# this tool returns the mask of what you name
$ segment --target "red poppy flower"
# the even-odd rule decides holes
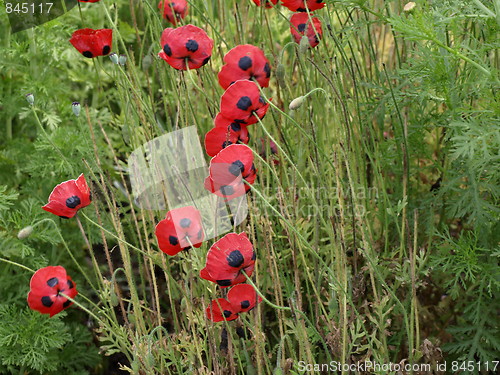
[[[171,23],[175,25],[182,19],[184,19],[188,11],[188,5],[186,0],[160,0],[157,8],[163,11],[163,18],[167,20]]]
[[[243,271],[249,276],[253,273],[256,256],[252,244],[244,232],[240,234],[229,233],[212,245],[207,254],[206,263],[205,267],[200,272],[200,277],[204,279],[215,283],[223,288],[238,284],[246,281],[246,276],[241,272]]]
[[[237,80],[250,80],[255,79],[261,87],[268,87],[271,73],[271,70],[269,62],[260,48],[249,44],[236,46],[225,55],[223,60],[226,64],[222,68],[218,75],[219,84],[225,89],[226,89]]]
[[[158,55],[174,68],[178,70],[197,69],[206,64],[210,59],[213,47],[213,40],[207,35],[205,31],[200,28],[190,24],[176,28],[167,28],[162,32],[161,41],[162,50]]]
[[[75,31],[69,41],[82,55],[88,58],[94,58],[94,57],[107,55],[110,53],[112,46],[112,29],[101,29],[95,30],[88,28]]]
[[[260,94],[259,87],[255,82],[247,80],[238,80],[225,91],[221,98],[220,111],[221,115],[233,122],[249,125],[258,122],[257,117],[261,119],[264,117],[269,107],[269,105]]]
[[[210,175],[205,179],[205,188],[215,194],[228,200],[242,195],[251,189],[247,184],[251,185],[255,182],[256,176],[256,170],[253,161],[253,152],[247,145],[229,145],[223,149],[211,160],[209,170]],[[245,180],[248,184],[242,181]]]
[[[50,317],[69,307],[73,303],[59,293],[63,293],[71,298],[75,298],[78,293],[75,284],[67,274],[65,269],[61,266],[50,266],[37,270],[30,280],[30,291],[28,294],[27,301],[30,308],[38,311],[43,314],[50,314]]]
[[[155,232],[160,250],[169,255],[173,256],[183,250],[191,247],[191,244],[198,249],[201,246],[204,236],[200,212],[193,206],[188,206],[171,210],[167,213],[166,218],[157,224]]]
[[[214,322],[220,322],[225,320],[228,321],[234,320],[238,318],[238,314],[233,310],[231,304],[227,300],[223,298],[219,298],[219,299],[211,301],[210,306],[206,310],[206,315],[208,319]]]
[[[322,0],[282,0],[282,5],[286,7],[290,10],[294,12],[306,12],[308,8],[309,11],[314,11],[322,8],[326,5],[325,4]],[[307,4],[307,8],[306,10],[306,6]]]
[[[277,4],[278,0],[253,0],[254,3],[258,6],[264,6],[267,8],[271,8],[275,5]]]
[[[216,127],[207,132],[205,136],[205,148],[208,155],[213,157],[224,148],[232,144],[240,143],[247,144],[250,138],[246,126],[231,121],[223,118],[222,116],[218,115],[215,121]]]
[[[319,43],[319,39],[322,37],[322,28],[321,21],[316,17],[312,17],[312,24],[307,13],[296,13],[292,15],[290,20],[291,24],[290,29],[293,37],[296,43],[300,43],[301,38],[305,35],[308,37],[309,43],[312,48],[316,47]]]
[[[262,297],[258,296],[253,286],[246,284],[238,284],[230,289],[227,296],[227,299],[231,306],[233,311],[237,313],[249,311],[255,307],[257,303],[262,302]]]
[[[69,180],[57,185],[50,194],[49,199],[49,203],[42,207],[42,209],[52,213],[63,218],[72,218],[78,211],[78,210],[87,206],[91,203],[90,191],[84,176],[82,173],[76,180]]]

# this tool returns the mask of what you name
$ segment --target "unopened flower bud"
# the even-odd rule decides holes
[[[117,54],[115,53],[111,53],[109,56],[109,57],[114,64],[118,64],[119,62],[119,58]]]
[[[22,240],[28,237],[32,234],[33,230],[33,228],[32,226],[28,226],[22,229],[18,232],[18,238]]]
[[[127,59],[126,55],[123,55],[123,54],[119,56],[119,60],[118,61],[120,65],[124,66],[127,60]]]
[[[305,96],[301,96],[292,100],[289,105],[289,109],[291,110],[295,110],[299,108],[304,102],[305,100]]]
[[[409,2],[406,4],[405,5],[403,9],[404,12],[409,12],[413,10],[415,8],[416,4],[415,2]]]
[[[25,97],[27,101],[30,105],[33,105],[34,103],[34,95],[30,93],[29,93],[25,95]]]
[[[310,47],[310,44],[309,39],[306,35],[302,36],[299,45],[299,53],[304,54],[305,54]]]
[[[285,68],[283,64],[279,63],[278,64],[276,68],[276,77],[280,86],[283,87],[286,85],[285,78]]]
[[[81,107],[80,103],[78,102],[73,102],[72,105],[72,110],[75,116],[78,117],[80,115]]]

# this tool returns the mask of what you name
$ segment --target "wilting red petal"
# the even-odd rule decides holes
[[[322,8],[326,5],[323,1],[319,0],[282,0],[282,5],[286,7],[290,10],[294,12],[306,12],[307,10],[308,9],[310,11],[314,11]],[[306,5],[307,3],[307,8],[306,10]]]
[[[258,122],[258,118],[262,119],[265,115],[269,106],[269,105],[261,95],[259,88],[255,82],[246,80],[239,80],[232,84],[221,97],[220,111],[221,115],[230,120],[236,122],[249,125]]]
[[[186,0],[160,0],[158,7],[162,12],[163,18],[167,20],[171,23],[175,25],[182,19],[184,19],[188,11],[188,5]]]
[[[166,218],[157,224],[155,232],[160,250],[169,255],[173,256],[183,250],[191,247],[191,243],[196,248],[200,247],[204,237],[201,216],[200,212],[194,206],[188,206],[171,210],[167,213]]]
[[[250,80],[255,79],[261,87],[268,87],[271,73],[271,68],[269,62],[260,48],[249,44],[237,46],[230,50],[223,59],[226,64],[222,68],[218,75],[219,84],[225,89],[238,80]]]
[[[295,13],[290,20],[291,24],[290,29],[293,37],[296,43],[300,43],[302,36],[305,35],[308,37],[309,43],[312,48],[316,47],[319,43],[320,39],[322,36],[322,28],[321,21],[316,17],[312,17],[312,24],[307,13]]]
[[[231,305],[228,301],[223,298],[219,298],[219,299],[211,301],[210,306],[206,310],[206,315],[208,319],[214,322],[220,322],[225,320],[228,321],[234,320],[238,318],[238,314],[233,311]]]
[[[245,281],[247,277],[241,272],[243,271],[249,276],[253,273],[256,256],[252,244],[244,232],[240,234],[229,233],[213,244],[207,254],[206,264],[204,269],[201,270],[200,275],[201,278],[217,283],[222,288],[228,287]]]
[[[238,284],[231,288],[228,293],[227,298],[228,301],[231,305],[234,312],[238,313],[242,312],[246,312],[254,308],[256,304],[262,301],[262,297],[258,296],[253,286],[246,284]]]
[[[82,55],[88,58],[92,58],[109,54],[111,52],[112,44],[112,29],[101,29],[95,30],[87,28],[75,31],[69,41]]]
[[[30,291],[27,298],[28,304],[31,309],[36,310],[44,314],[50,314],[51,317],[56,314],[69,307],[72,303],[66,298],[59,294],[62,293],[73,299],[78,293],[75,284],[70,277],[66,275],[66,270],[60,266],[48,266],[35,272],[30,281]]]
[[[209,38],[205,31],[200,28],[190,24],[173,29],[169,27],[163,31],[161,38],[162,51],[158,55],[170,65],[176,69],[180,70],[195,69],[199,68],[207,63],[211,57],[213,46],[213,40]]]
[[[88,185],[83,174],[82,174],[75,180],[69,180],[57,185],[50,194],[48,204],[47,204],[41,208],[49,212],[64,218],[72,218],[78,211],[78,210],[87,206],[91,203],[90,192]]]

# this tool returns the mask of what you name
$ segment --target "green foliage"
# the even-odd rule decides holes
[[[0,309],[0,319],[2,323],[0,327],[0,373],[12,373],[20,368],[33,373],[47,374],[76,373],[82,374],[87,373],[85,369],[93,367],[98,359],[97,348],[89,343],[90,335],[88,331],[77,325],[67,325],[61,320],[66,314],[61,314],[52,318],[26,308],[19,308],[15,306],[1,304]]]

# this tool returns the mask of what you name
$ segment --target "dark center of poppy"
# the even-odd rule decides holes
[[[237,123],[233,122],[230,126],[233,131],[237,132],[241,130],[241,125]]]
[[[244,258],[240,251],[238,250],[234,250],[228,255],[226,259],[229,265],[230,266],[236,268],[240,267],[243,263],[244,262]]]
[[[232,142],[230,141],[224,141],[222,144],[222,148],[224,148],[232,144]]]
[[[66,205],[68,208],[72,208],[72,209],[78,206],[81,202],[79,197],[77,196],[72,196],[66,200]]]
[[[194,40],[190,39],[192,40],[188,40],[188,41],[185,46],[186,46],[186,49],[191,52],[195,52],[197,51],[199,47],[198,43]]]
[[[58,279],[55,277],[53,277],[48,280],[47,279],[47,284],[49,287],[53,287],[58,284]]]
[[[82,52],[82,54],[83,56],[88,58],[92,58],[93,56],[92,52],[88,51],[86,51]]]
[[[234,194],[234,188],[232,186],[228,185],[224,185],[220,187],[220,191],[222,195],[226,196],[230,196],[230,195]]]
[[[264,67],[264,71],[266,74],[266,78],[269,78],[271,75],[271,69],[269,63],[266,63]]]
[[[187,218],[183,218],[185,219],[180,220],[180,226],[183,228],[188,228],[191,224],[191,220]]]
[[[242,309],[246,309],[250,306],[250,302],[247,300],[245,300],[240,303]]]
[[[170,46],[167,44],[166,44],[163,46],[163,50],[166,55],[170,57],[172,54],[172,52]]]
[[[238,101],[236,105],[240,110],[242,110],[246,111],[252,104],[252,103],[251,99],[247,96],[242,96]]]
[[[171,245],[175,246],[178,245],[178,238],[172,235],[169,236],[169,241]]]
[[[244,71],[249,69],[252,65],[252,61],[250,57],[246,56],[245,56],[241,58],[240,59],[238,63],[238,67]]]
[[[221,280],[216,280],[216,283],[220,286],[226,287],[231,285],[231,280],[229,279],[225,279]]]
[[[306,25],[305,23],[302,23],[297,26],[297,27],[299,31],[299,32],[303,33],[305,31]]]
[[[225,310],[224,309],[223,314],[225,318],[229,318],[232,314],[231,311]]]
[[[105,45],[102,50],[102,54],[105,55],[109,54],[110,50],[111,50],[109,45]]]
[[[229,172],[235,176],[238,176],[243,173],[245,167],[243,163],[239,160],[235,160],[229,167]]]
[[[42,304],[46,307],[50,307],[52,306],[54,302],[52,300],[49,296],[43,296],[41,299]]]

